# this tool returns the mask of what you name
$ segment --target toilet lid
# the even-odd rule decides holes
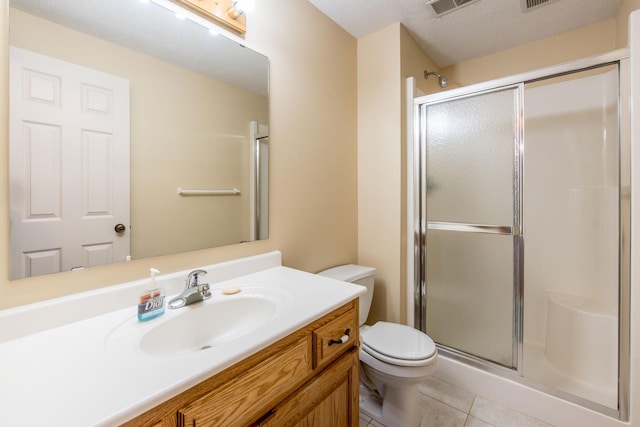
[[[375,352],[393,359],[412,361],[424,360],[430,357],[435,353],[436,349],[434,341],[428,336],[422,332],[409,326],[394,323],[384,322],[378,322],[361,333],[363,344],[367,347]]]

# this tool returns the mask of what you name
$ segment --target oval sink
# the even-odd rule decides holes
[[[149,354],[170,356],[204,350],[235,340],[267,324],[269,320],[275,317],[278,312],[278,305],[272,300],[254,296],[247,296],[195,304],[179,309],[184,311],[148,330],[141,338],[139,343],[141,351]]]

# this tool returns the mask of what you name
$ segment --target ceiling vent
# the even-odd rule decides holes
[[[477,0],[427,0],[425,4],[431,6],[437,16],[441,16],[456,10],[462,6],[479,1]]]
[[[523,12],[525,12],[533,10],[552,2],[556,0],[521,0],[521,7]]]

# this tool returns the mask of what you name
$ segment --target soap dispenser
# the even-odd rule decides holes
[[[157,287],[155,276],[160,273],[156,268],[150,268],[150,289],[140,296],[138,307],[138,319],[141,321],[148,321],[165,313],[165,301],[164,290]]]

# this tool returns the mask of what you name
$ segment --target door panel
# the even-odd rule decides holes
[[[25,122],[21,126],[25,152],[25,168],[24,185],[22,189],[24,193],[25,208],[24,221],[41,220],[61,220],[61,183],[60,176],[61,130],[60,126],[52,125],[45,123]]]
[[[518,332],[519,316],[517,309],[520,285],[519,255],[520,241],[520,143],[519,118],[521,85],[421,106],[424,134],[423,142],[422,195],[425,204],[422,209],[426,227],[423,277],[426,283],[426,332],[442,346],[493,362],[511,369],[518,369]]]

